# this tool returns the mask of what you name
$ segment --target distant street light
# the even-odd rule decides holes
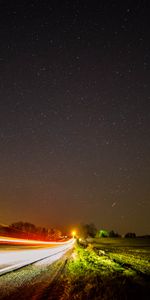
[[[73,239],[76,235],[76,231],[74,230],[73,229],[72,233]]]

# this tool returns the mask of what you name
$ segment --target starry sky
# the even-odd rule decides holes
[[[17,221],[28,221],[38,225],[70,228],[81,223],[94,222],[98,228],[112,229],[121,233],[132,231],[138,234],[150,234],[150,221],[149,217],[150,203],[150,68],[150,23],[149,18],[150,12],[149,1],[114,1],[79,1],[19,0],[10,1],[0,1],[0,222],[8,224]]]

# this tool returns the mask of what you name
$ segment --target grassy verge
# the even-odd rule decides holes
[[[130,266],[123,265],[122,258],[117,259],[110,255],[106,255],[104,251],[100,252],[100,256],[89,246],[86,250],[78,245],[77,244],[71,257],[68,261],[65,268],[65,272],[61,275],[57,283],[58,284],[54,283],[54,294],[51,290],[51,296],[46,299],[59,299],[63,300],[76,299],[98,299],[105,300],[112,299],[116,300],[118,299],[122,300],[127,299],[149,299],[149,285],[148,281],[149,277],[147,277],[147,280],[138,274],[138,272]]]

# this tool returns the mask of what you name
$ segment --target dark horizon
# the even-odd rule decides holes
[[[103,0],[95,4],[82,1],[31,1],[11,1],[1,1],[0,10],[0,127],[0,200],[1,204],[0,217],[0,223],[8,224],[21,220],[44,226],[65,227],[72,228],[81,223],[95,223],[97,228],[112,229],[122,234],[131,231],[139,235],[150,234],[150,190],[149,186],[150,176],[150,65],[150,26],[149,15],[150,11],[148,1],[126,1],[122,3],[118,1],[107,2]]]

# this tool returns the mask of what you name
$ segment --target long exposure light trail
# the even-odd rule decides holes
[[[34,240],[21,239],[6,237],[2,237],[1,235],[0,240],[0,244],[3,243],[9,243],[14,244],[12,243],[23,244],[30,244],[35,245],[33,244],[38,245],[38,244],[43,245],[52,245],[56,244],[56,245],[60,244],[64,244],[65,242],[65,244],[70,243],[70,240],[64,241],[60,241],[62,242],[58,241],[48,242],[44,241]]]
[[[73,239],[68,240],[70,241],[64,242],[50,242],[49,246],[50,245],[54,244],[53,248],[52,246],[44,248],[28,249],[20,250],[20,248],[14,251],[0,251],[0,275],[4,274],[30,264],[36,262],[40,260],[43,260],[52,256],[55,256],[55,259],[52,261],[56,260],[67,251],[71,248],[72,248],[75,240]],[[47,246],[49,244],[47,243],[46,243]],[[45,244],[43,241],[44,245],[46,245]]]

